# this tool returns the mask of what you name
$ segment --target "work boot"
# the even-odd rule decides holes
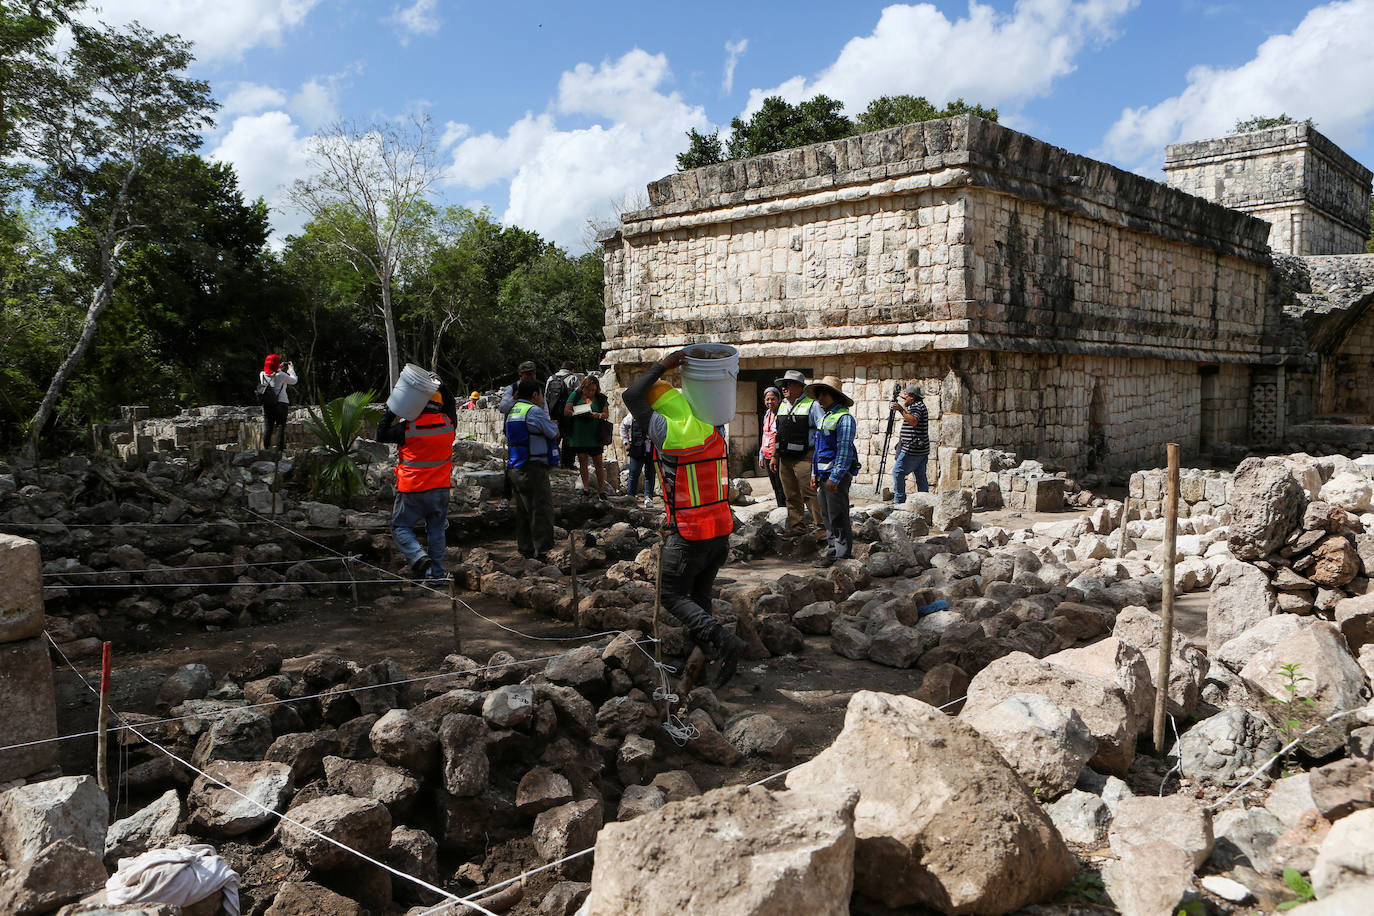
[[[834,565],[836,561],[836,558],[828,556],[823,556],[815,561],[811,564],[813,568],[824,569],[828,568]]]
[[[427,555],[422,554],[415,562],[410,565],[411,571],[415,578],[424,578],[427,574],[432,564],[431,558]]]
[[[722,630],[712,659],[708,680],[712,689],[718,689],[726,685],[735,675],[741,655],[748,647],[748,643],[734,634]]]

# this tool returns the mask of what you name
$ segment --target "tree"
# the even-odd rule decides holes
[[[961,97],[938,109],[925,98],[907,95],[885,96],[873,100],[855,121],[842,114],[843,104],[822,94],[811,99],[794,105],[777,96],[765,99],[761,107],[746,121],[737,117],[732,120],[730,139],[723,150],[719,134],[703,135],[694,129],[687,132],[688,149],[677,156],[678,170],[684,170],[850,136],[910,123],[969,113],[995,122],[999,117],[997,109],[968,104]]]
[[[677,155],[678,171],[684,171],[725,161],[725,153],[718,132],[705,136],[692,128],[687,133],[689,145],[686,151]]]
[[[1276,116],[1268,116],[1256,115],[1246,119],[1238,120],[1232,133],[1237,133],[1261,130],[1298,123],[1295,119],[1285,113],[1281,113]],[[1311,125],[1311,119],[1306,122]]]
[[[997,108],[985,108],[979,104],[969,105],[961,98],[948,103],[944,108],[937,108],[923,96],[898,95],[875,98],[856,119],[858,132],[869,132],[913,123],[965,114],[970,114],[992,121],[998,121],[999,114]]]
[[[0,158],[7,158],[16,148],[15,126],[26,118],[37,98],[31,78],[43,67],[53,62],[51,43],[59,27],[70,23],[70,14],[84,4],[82,0],[0,0]]]
[[[855,131],[855,124],[842,114],[843,102],[818,94],[814,98],[794,105],[778,96],[768,97],[747,122],[737,117],[731,121],[732,134],[728,142],[729,159],[747,158],[781,150],[851,136]]]
[[[421,115],[402,125],[392,123],[364,125],[342,122],[312,141],[310,152],[314,176],[296,181],[290,194],[294,203],[329,233],[327,239],[358,271],[367,270],[377,277],[380,295],[379,304],[386,342],[388,382],[393,387],[401,370],[392,301],[394,283],[416,241],[414,217],[416,204],[423,201],[438,175],[437,146],[429,117]]]
[[[124,264],[125,250],[148,227],[134,219],[134,212],[151,212],[139,204],[163,195],[156,178],[143,172],[151,159],[196,149],[202,141],[198,132],[209,126],[215,105],[206,83],[183,76],[193,59],[189,43],[170,35],[157,35],[137,25],[119,31],[72,24],[72,46],[57,59],[37,64],[29,76],[35,99],[15,127],[19,150],[35,164],[27,172],[36,201],[79,223],[76,243],[85,250],[92,290],[81,331],[66,358],[54,374],[30,424],[30,447],[36,452],[38,436],[48,422],[66,382],[91,345],[99,319],[110,302]]]

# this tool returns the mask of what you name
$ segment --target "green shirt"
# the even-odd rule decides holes
[[[602,448],[598,433],[599,418],[588,413],[570,417],[571,427],[564,446],[573,448]],[[596,414],[607,411],[608,399],[604,393],[599,393],[593,398],[592,409]],[[571,408],[583,403],[580,389],[569,397],[567,404]]]

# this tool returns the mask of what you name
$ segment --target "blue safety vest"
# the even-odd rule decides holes
[[[817,472],[828,475],[833,469],[833,465],[838,451],[838,436],[837,429],[840,417],[849,415],[849,411],[841,406],[825,414],[817,430],[814,462]],[[852,467],[845,472],[852,476],[860,467],[855,451]]]
[[[508,443],[508,467],[515,468],[522,467],[531,462],[555,465],[559,463],[559,454],[556,440],[550,440],[541,433],[531,434],[526,416],[533,405],[526,401],[519,401],[512,407],[505,424],[505,432]],[[547,454],[543,456],[531,456],[529,446],[533,434],[547,442]]]

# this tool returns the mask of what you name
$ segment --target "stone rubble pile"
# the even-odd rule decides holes
[[[272,646],[258,649],[220,682],[203,665],[186,666],[167,679],[159,693],[158,719],[139,730],[207,774],[200,777],[127,732],[120,735],[131,757],[121,790],[151,803],[110,825],[105,800],[90,777],[68,777],[25,785],[0,794],[0,911],[24,915],[50,912],[97,889],[118,860],[152,848],[212,843],[240,874],[244,910],[284,916],[319,913],[315,885],[338,897],[336,912],[363,913],[437,903],[437,895],[365,862],[321,838],[321,834],[427,882],[467,893],[510,876],[532,855],[541,863],[589,848],[604,823],[630,819],[700,792],[683,765],[738,765],[749,757],[790,764],[791,737],[769,717],[756,712],[730,717],[709,688],[697,688],[685,702],[701,736],[680,749],[665,733],[653,691],[662,684],[641,632],[632,631],[569,651],[547,661],[521,662],[502,652],[483,663],[455,654],[444,662],[445,677],[414,680],[388,660],[362,665],[329,653],[286,659]],[[586,895],[591,856],[571,861],[537,887],[548,897],[540,912],[568,914]],[[153,716],[127,713],[129,723],[152,722]]]

